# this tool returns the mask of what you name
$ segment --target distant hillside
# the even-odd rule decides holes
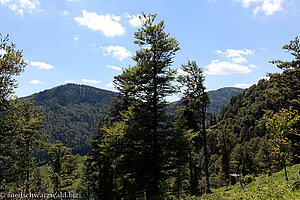
[[[95,128],[100,118],[112,100],[113,96],[113,92],[92,87],[83,85],[67,84],[29,96],[28,98],[35,100],[36,105],[44,107],[46,119],[45,127],[45,131],[49,134],[52,141],[59,140],[69,147],[73,148],[74,153],[79,153],[84,156],[90,150],[88,144],[88,138],[96,132]]]
[[[210,91],[208,92],[211,99],[211,102],[207,110],[208,113],[217,114],[223,107],[227,105],[232,97],[243,91],[244,90],[240,88],[230,87],[225,87],[219,89]]]
[[[104,90],[89,86],[73,84],[59,86],[27,97],[35,101],[36,105],[44,107],[46,119],[45,128],[45,132],[49,134],[52,141],[59,140],[69,147],[73,147],[73,152],[85,155],[90,149],[88,145],[90,136],[96,132],[96,126],[98,121],[104,112],[105,109],[109,106],[112,101],[114,92]],[[229,87],[208,92],[212,101],[207,112],[215,114],[229,102],[232,96],[234,96],[243,89],[235,88],[227,88]]]

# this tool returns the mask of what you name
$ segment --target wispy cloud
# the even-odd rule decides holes
[[[205,71],[206,74],[215,75],[224,75],[240,73],[249,73],[252,71],[249,66],[229,62],[225,61],[214,60],[208,65],[204,67],[208,69],[209,70]]]
[[[43,62],[30,62],[30,65],[36,67],[41,70],[48,70],[54,68],[54,66]]]
[[[243,56],[241,55],[249,55],[254,53],[254,50],[245,49],[245,50],[226,49],[226,51],[222,52],[224,51],[218,50],[216,52],[217,54],[224,55],[228,58],[230,58],[233,62],[238,63],[242,63],[247,62],[247,59]]]
[[[266,77],[262,77],[258,78],[256,83],[248,84],[250,83],[243,83],[235,84],[234,87],[244,88],[248,88],[252,86],[253,84],[257,84],[260,80],[265,79],[265,80],[269,80],[269,77],[265,76]]]
[[[83,79],[80,79],[83,81],[81,82],[93,84],[98,84],[102,82],[99,80]]]
[[[239,1],[243,6],[244,8],[248,8],[252,6],[254,6],[253,12],[254,16],[260,11],[264,12],[265,15],[271,15],[278,11],[282,10],[283,9],[282,7],[285,0],[236,0],[234,1]]]
[[[99,47],[101,48],[105,51],[107,51],[102,55],[107,56],[112,55],[112,57],[117,59],[121,61],[132,56],[131,52],[124,47],[120,46],[116,45],[118,46],[111,46],[113,45],[109,46]]]
[[[116,66],[110,65],[105,66],[108,68],[110,68],[118,71],[122,71],[122,68]]]
[[[28,82],[31,84],[35,84],[36,85],[42,84],[44,83],[39,80],[32,80]]]
[[[64,15],[69,15],[70,13],[70,12],[66,10],[61,13]]]
[[[79,36],[74,36],[73,40],[74,39],[76,41],[80,40],[79,39]]]
[[[187,75],[188,73],[184,71],[180,68],[178,71],[179,74],[182,75]]]
[[[111,82],[105,85],[107,87],[113,88],[114,86],[113,82]]]
[[[5,6],[6,6],[10,9],[14,11],[18,14],[22,16],[24,15],[24,11],[26,11],[30,14],[34,11],[40,11],[39,6],[40,6],[40,2],[37,0],[0,0],[0,3]]]
[[[225,61],[215,60],[214,60],[208,65],[204,67],[208,70],[204,72],[207,74],[214,75],[224,75],[240,73],[249,73],[252,71],[251,68],[255,68],[256,66],[252,64],[247,65],[241,63],[245,63],[248,61],[245,57],[245,56],[253,54],[256,50],[243,49],[245,50],[239,49],[227,49],[224,51],[220,50],[216,50],[216,53],[219,55],[225,56],[226,60]]]
[[[266,76],[258,78],[257,82],[261,80],[262,79],[269,80],[270,78],[271,77]]]
[[[127,13],[125,13],[125,17],[129,19],[129,24],[133,27],[138,27],[142,25],[143,23],[144,22],[140,19],[140,15],[136,14],[138,15],[131,15]]]
[[[248,88],[252,85],[250,84],[245,83],[241,83],[239,84],[235,84],[234,87],[243,88]]]
[[[103,15],[99,15],[95,12],[88,12],[84,10],[82,10],[82,17],[75,17],[74,20],[79,23],[79,25],[85,26],[95,31],[102,31],[105,36],[108,37],[120,36],[124,34],[125,32],[125,28],[119,23],[120,19],[120,17],[109,14]]]
[[[66,80],[68,81],[65,81],[63,82],[68,84],[69,83],[75,83],[75,81],[73,80]]]

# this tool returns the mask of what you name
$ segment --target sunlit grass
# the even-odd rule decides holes
[[[190,197],[185,200],[194,200],[207,199],[211,200],[232,199],[249,199],[253,200],[268,199],[287,199],[296,200],[300,199],[300,175],[299,177],[300,164],[288,167],[288,171],[289,181],[285,180],[284,172],[283,170],[279,172],[275,173],[270,176],[266,175],[257,176],[254,181],[242,188],[240,184],[237,184],[233,186],[219,188],[212,191],[212,194],[206,195],[201,196],[203,197]]]

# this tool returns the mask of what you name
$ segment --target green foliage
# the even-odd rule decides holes
[[[5,36],[4,38],[2,34],[0,34],[0,50],[4,51],[5,53],[4,54],[0,54],[0,115],[1,117],[3,106],[5,106],[6,105],[8,100],[11,99],[12,95],[14,92],[13,90],[18,86],[14,77],[20,75],[20,73],[24,71],[25,66],[27,65],[25,61],[22,59],[23,55],[21,50],[16,50],[16,45],[13,43],[9,44],[9,35]]]
[[[163,21],[155,25],[154,22],[156,15],[149,15],[143,14],[143,25],[135,34],[135,44],[139,45],[140,49],[132,59],[136,62],[136,66],[132,67],[129,75],[123,78],[129,79],[129,85],[135,85],[130,91],[135,96],[130,96],[133,100],[127,115],[128,119],[126,121],[127,126],[124,137],[128,143],[125,147],[124,157],[126,162],[123,168],[127,174],[131,174],[131,178],[135,180],[135,186],[137,190],[145,190],[150,197],[158,196],[163,194],[161,185],[165,180],[164,169],[167,165],[169,160],[169,153],[173,150],[168,148],[168,144],[172,134],[166,113],[167,109],[167,105],[165,97],[174,93],[177,89],[171,84],[175,77],[176,71],[170,69],[175,52],[179,50],[178,43],[176,39],[170,37],[164,30],[165,26]]]
[[[300,177],[298,173],[300,169],[300,164],[289,167],[290,180],[288,182],[284,181],[284,172],[283,170],[279,172],[275,173],[271,176],[263,175],[255,178],[255,180],[250,183],[242,188],[239,184],[234,186],[224,187],[214,190],[212,194],[206,195],[201,196],[203,197],[189,197],[185,199],[194,200],[207,199],[211,200],[228,199],[290,199],[294,200],[299,199],[300,195],[299,182],[300,184]]]
[[[219,111],[229,103],[231,98],[239,93],[243,91],[243,89],[231,87],[226,87],[215,90],[209,91],[208,90],[208,94],[211,101],[207,108],[207,113],[216,114],[214,115],[218,114]]]
[[[3,190],[14,192],[20,190],[28,192],[39,189],[39,184],[34,177],[39,173],[36,169],[38,162],[35,158],[34,154],[44,146],[46,141],[46,136],[40,132],[44,122],[44,118],[39,108],[33,106],[33,102],[25,100],[20,101],[12,98],[13,90],[18,86],[14,77],[19,75],[24,69],[26,65],[25,61],[22,58],[22,51],[14,49],[17,47],[13,43],[9,44],[9,36],[4,37],[4,39],[0,33],[0,50],[3,52],[0,56],[0,192],[5,191]]]
[[[71,152],[71,149],[64,146],[63,145],[60,141],[58,141],[54,144],[52,144],[48,152],[50,158],[50,162],[49,167],[50,165],[49,174],[53,187],[53,191],[54,193],[63,192],[70,192],[71,187],[72,189],[73,182],[77,177],[78,176],[77,171],[76,172],[78,166],[77,165],[78,155],[74,156]]]
[[[270,133],[274,140],[274,144],[273,148],[274,152],[278,155],[282,162],[285,170],[286,170],[286,160],[291,156],[294,152],[297,156],[299,148],[297,139],[293,145],[293,142],[291,139],[299,138],[300,134],[299,123],[300,125],[300,117],[296,110],[295,112],[291,106],[289,109],[283,109],[279,111],[279,112],[275,114],[271,113],[267,113],[265,117],[266,119],[266,125],[267,129]],[[286,178],[288,181],[287,173]]]
[[[28,191],[31,188],[34,169],[38,163],[35,159],[34,153],[42,147],[43,147],[46,141],[46,136],[40,132],[41,129],[44,122],[40,111],[41,110],[33,106],[33,103],[25,100],[21,101],[15,100],[10,100],[8,108],[5,110],[5,114],[0,118],[1,122],[1,139],[0,154],[1,164],[1,181],[3,185],[12,185],[8,187],[23,188]]]
[[[280,160],[277,155],[272,154],[273,148],[276,142],[267,131],[266,120],[263,116],[269,111],[278,112],[280,109],[292,106],[299,111],[299,84],[300,80],[299,67],[299,42],[297,38],[289,44],[283,47],[289,51],[296,60],[284,62],[279,60],[271,62],[277,64],[279,68],[283,69],[282,73],[269,74],[271,80],[261,80],[255,85],[233,97],[227,106],[222,109],[217,116],[217,123],[211,124],[210,128],[212,133],[213,139],[219,141],[212,145],[210,150],[214,158],[218,158],[216,163],[211,165],[210,169],[215,172],[215,179],[221,178],[224,185],[228,183],[229,173],[241,173],[244,175],[251,174],[270,173],[276,171],[281,168]],[[290,163],[299,163],[299,157],[296,149],[299,148],[299,136],[294,134],[291,138],[293,147],[290,152],[294,156]]]
[[[271,111],[271,114],[267,114],[266,121],[266,126],[271,135],[274,139],[274,143],[275,143],[274,149],[275,153],[279,155],[282,159],[286,159],[292,147],[292,141],[288,138],[293,138],[293,136],[299,136],[299,127],[300,117],[298,113],[291,107],[288,109],[283,109],[278,112],[279,113],[273,114]]]
[[[100,130],[94,139],[93,148],[91,155],[91,167],[97,169],[93,174],[92,179],[96,181],[92,187],[97,198],[109,199],[114,197],[130,199],[135,198],[135,192],[141,191],[145,190],[149,198],[161,198],[164,194],[164,184],[167,178],[167,174],[174,166],[169,166],[174,148],[172,140],[176,135],[172,130],[171,117],[167,115],[168,106],[165,97],[176,93],[176,87],[172,85],[176,71],[170,69],[175,52],[179,50],[178,43],[176,39],[169,37],[169,34],[164,32],[164,21],[154,25],[155,15],[150,15],[143,14],[142,19],[144,24],[135,34],[135,43],[140,47],[133,59],[136,63],[136,65],[123,70],[123,73],[115,78],[114,83],[116,87],[120,92],[116,97],[111,107],[111,113],[99,123]]]
[[[178,103],[183,107],[179,111],[179,120],[181,123],[181,127],[183,130],[190,130],[196,135],[192,141],[193,141],[192,147],[189,153],[190,186],[190,191],[193,195],[199,193],[198,184],[200,177],[199,166],[195,163],[199,162],[197,159],[197,155],[199,155],[202,148],[204,152],[204,159],[205,187],[205,193],[209,192],[210,188],[208,167],[209,163],[209,156],[207,150],[207,139],[205,126],[206,114],[207,105],[209,104],[210,100],[208,95],[203,84],[204,80],[203,70],[197,66],[196,62],[192,61],[188,61],[187,65],[182,65],[182,70],[187,74],[184,76],[179,76],[178,80],[181,85],[185,88],[181,99]]]
[[[248,184],[249,184],[253,181],[255,177],[252,175],[246,175],[243,179],[243,183],[247,185]]]
[[[103,147],[107,145],[108,140],[104,138],[106,138],[106,134],[105,129],[110,126],[110,120],[106,117],[102,117],[99,122],[98,127],[99,127],[98,132],[93,138],[91,145],[92,150],[89,154],[87,160],[87,167],[85,168],[85,172],[87,176],[85,178],[88,182],[86,193],[90,193],[90,191],[95,198],[100,199],[108,199],[112,198],[113,192],[113,183],[114,171],[111,159],[113,157],[114,153],[106,154],[104,153],[105,149]]]
[[[271,61],[270,62],[277,65],[277,67],[283,70],[283,73],[281,74],[276,73],[270,74],[271,80],[270,81],[278,87],[269,90],[269,96],[272,99],[274,104],[278,108],[289,108],[290,105],[296,110],[300,111],[300,87],[299,83],[300,71],[300,46],[299,39],[297,36],[294,40],[290,41],[290,44],[284,46],[283,49],[287,50],[294,58],[292,61],[283,61],[279,60]],[[275,110],[277,111],[281,109]]]
[[[72,148],[74,154],[86,155],[90,151],[89,142],[90,142],[89,138],[96,133],[95,128],[100,118],[108,107],[112,100],[113,96],[113,92],[108,91],[88,86],[72,84],[67,84],[26,97],[26,99],[31,99],[35,101],[35,105],[42,107],[45,113],[45,121],[47,122],[44,127],[45,133],[49,134],[49,139],[53,144],[56,140],[60,140],[65,146]]]
[[[292,61],[283,61],[279,60],[269,61],[273,64],[276,64],[278,68],[282,69],[286,71],[287,70],[292,70],[299,69],[300,67],[300,47],[299,38],[297,37],[296,36],[295,40],[290,41],[290,44],[283,46],[282,50],[283,49],[286,49],[291,55],[295,57],[296,58]]]

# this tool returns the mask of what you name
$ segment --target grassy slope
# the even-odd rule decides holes
[[[263,199],[300,199],[300,175],[298,175],[300,168],[300,164],[288,167],[288,171],[289,181],[287,182],[285,181],[284,172],[283,170],[279,172],[272,174],[271,176],[263,175],[256,177],[254,181],[247,185],[243,189],[240,184],[234,185],[235,186],[224,187],[217,189],[213,190],[213,193],[203,197],[199,198],[186,198],[191,200],[194,199],[212,199],[210,200],[217,199],[251,199],[256,200]]]

